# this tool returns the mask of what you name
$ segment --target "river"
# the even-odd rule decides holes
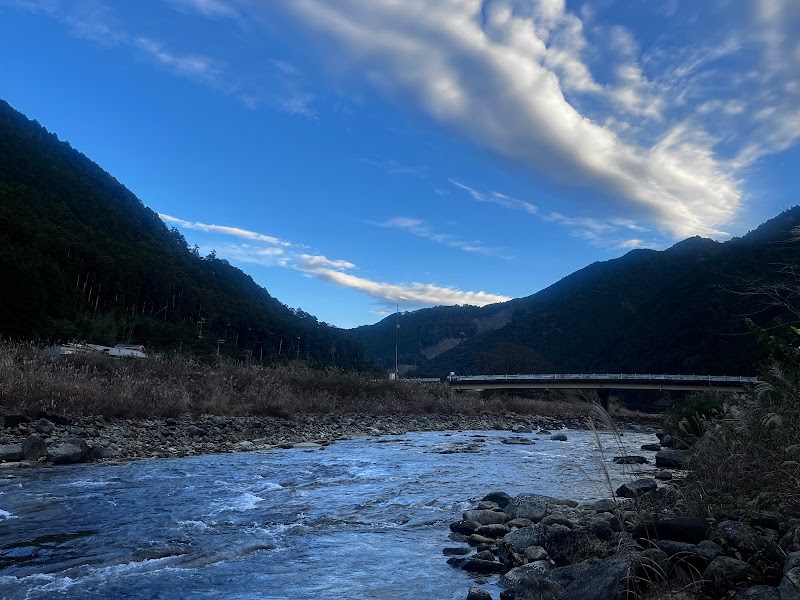
[[[324,449],[295,449],[136,461],[117,465],[85,465],[0,471],[0,598],[74,598],[321,599],[463,599],[474,578],[447,565],[441,548],[458,544],[448,539],[448,525],[488,491],[532,492],[582,501],[610,496],[599,466],[604,461],[618,484],[626,479],[621,467],[610,462],[620,449],[609,434],[600,434],[607,451],[600,453],[591,432],[566,430],[566,443],[531,434],[520,436],[535,440],[535,445],[510,445],[501,442],[508,432],[437,432],[363,438],[338,442]],[[639,450],[641,444],[655,441],[653,434],[627,433],[621,438],[628,452],[652,458],[653,454]],[[498,598],[496,576],[480,583]]]

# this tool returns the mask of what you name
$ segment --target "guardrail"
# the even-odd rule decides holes
[[[528,382],[565,381],[652,381],[671,381],[694,382],[754,384],[758,382],[758,377],[730,376],[647,374],[607,373],[603,374],[591,373],[581,373],[579,374],[527,374],[505,375],[472,375],[464,376],[452,375],[447,378],[451,382],[517,381]]]

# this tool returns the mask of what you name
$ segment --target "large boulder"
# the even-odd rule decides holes
[[[494,491],[496,492],[491,492],[482,498],[482,502],[483,501],[495,502],[502,510],[511,502],[512,498],[509,494],[501,491]]]
[[[780,597],[781,600],[800,600],[800,552],[792,552],[788,556],[784,566],[783,577],[779,585]]]
[[[649,478],[642,478],[631,482],[625,483],[616,490],[616,495],[625,498],[637,498],[648,492],[656,490],[658,486],[656,480]]]
[[[781,595],[778,588],[762,585],[757,585],[739,591],[734,595],[732,600],[781,600]]]
[[[48,449],[47,459],[54,464],[72,464],[81,462],[83,454],[80,446],[69,442],[63,441],[52,444]]]
[[[616,464],[644,464],[648,463],[647,458],[637,455],[626,455],[624,456],[618,456],[613,458],[613,462]]]
[[[26,414],[19,410],[11,409],[0,409],[0,426],[7,428],[18,427],[20,424],[27,423],[31,420]]]
[[[592,563],[583,563],[557,568],[544,572],[534,563],[528,564],[508,572],[499,581],[506,589],[501,598],[511,598],[545,600],[611,600],[622,597],[628,586],[628,577],[631,570],[630,561],[618,558],[608,558]]]
[[[46,418],[41,418],[36,422],[35,427],[36,432],[46,436],[51,434],[55,430],[55,425]]]
[[[665,448],[656,453],[655,458],[656,467],[664,468],[683,469],[686,467],[690,454],[689,450],[680,450],[668,448]]]
[[[22,446],[21,444],[7,444],[3,445],[0,445],[0,462],[14,462],[22,460],[24,456]]]
[[[579,530],[575,531],[554,531],[548,536],[543,545],[551,559],[557,566],[565,566],[600,556],[605,551],[605,546],[598,537],[587,531]]]
[[[449,527],[452,532],[461,534],[466,535],[470,535],[476,532],[478,528],[482,526],[481,524],[476,521],[468,520],[463,520],[457,522],[451,523]]]
[[[480,535],[490,538],[501,538],[510,532],[510,528],[503,524],[490,524],[481,526],[474,532]]]
[[[552,497],[529,493],[523,493],[513,498],[505,508],[505,512],[511,519],[518,518],[527,518],[534,522],[539,522],[548,514],[548,505],[554,504],[555,505],[564,504],[564,501]]]
[[[469,589],[466,600],[492,600],[491,594],[485,590],[479,587],[475,586],[471,586]]]
[[[47,456],[48,451],[45,442],[39,436],[32,434],[25,439],[22,445],[22,450],[25,460],[31,461],[35,461],[43,457]]]
[[[760,577],[758,572],[750,565],[743,561],[726,556],[719,556],[712,561],[703,573],[703,579],[706,583],[706,587],[717,595],[723,595],[728,591],[749,583],[757,583]]]
[[[506,513],[490,510],[468,510],[463,513],[463,519],[466,521],[475,521],[481,525],[502,524],[508,520]]]
[[[527,548],[533,546],[543,546],[548,536],[548,529],[542,525],[539,524],[528,527],[522,528],[515,530],[504,536],[503,541],[510,544],[519,551],[523,551]]]

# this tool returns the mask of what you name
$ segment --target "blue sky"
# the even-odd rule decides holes
[[[98,162],[205,253],[213,250],[246,271],[280,300],[344,328],[377,321],[399,303],[402,311],[439,304],[483,304],[529,295],[593,261],[615,258],[636,247],[663,249],[690,235],[724,240],[744,233],[798,201],[800,118],[800,4],[794,0],[585,0],[403,0],[0,0],[0,96]]]

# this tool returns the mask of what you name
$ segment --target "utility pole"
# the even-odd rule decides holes
[[[399,323],[399,303],[396,303],[396,316],[395,339],[395,380],[399,379],[399,370],[398,351],[398,347]]]

